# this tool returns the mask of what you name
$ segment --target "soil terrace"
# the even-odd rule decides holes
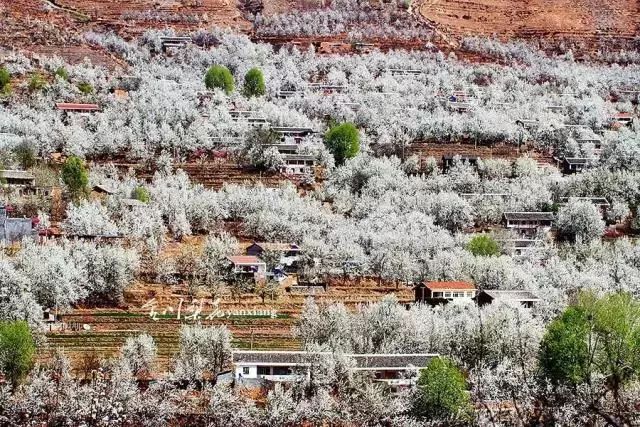
[[[270,187],[274,188],[287,181],[295,182],[295,179],[276,173],[267,173],[245,168],[230,162],[208,162],[204,163],[190,163],[176,164],[174,169],[182,169],[190,178],[194,182],[202,185],[206,188],[219,189],[225,184],[248,184],[252,185],[260,183],[266,187]],[[153,172],[138,164],[129,164],[119,163],[114,165],[123,170],[133,169],[137,177],[144,180],[150,181],[153,176]]]
[[[518,38],[537,40],[542,39],[557,39],[581,40],[589,43],[598,38],[629,39],[635,36],[640,24],[640,4],[634,0],[575,0],[437,0],[422,0],[415,6],[422,16],[441,30],[457,39],[470,35],[498,36],[503,39]]]

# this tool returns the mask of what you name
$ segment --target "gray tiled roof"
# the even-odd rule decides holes
[[[233,352],[232,357],[233,362],[237,364],[261,364],[265,365],[272,364],[308,364],[318,357],[327,357],[332,354],[328,352],[281,351],[252,351],[238,350]],[[356,364],[357,369],[401,368],[410,366],[419,367],[426,367],[431,359],[439,356],[436,354],[345,354],[345,356],[353,358]]]
[[[21,170],[0,170],[0,176],[7,179],[18,179],[31,180],[35,179],[35,178],[32,172]]]

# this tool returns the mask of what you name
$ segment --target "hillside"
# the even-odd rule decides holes
[[[417,5],[420,14],[433,23],[441,30],[458,38],[468,35],[482,35],[487,36],[496,35],[503,39],[516,38],[530,39],[539,38],[557,39],[562,37],[569,39],[590,41],[597,38],[606,37],[626,39],[632,37],[637,33],[640,22],[640,5],[634,0],[605,0],[601,1],[585,0],[570,1],[565,0],[424,0]]]
[[[139,35],[147,29],[159,29],[172,28],[178,31],[188,31],[215,26],[231,28],[277,44],[308,39],[307,29],[298,34],[293,34],[291,28],[302,28],[306,19],[303,15],[308,12],[319,13],[335,8],[338,12],[346,5],[329,3],[314,3],[302,1],[266,0],[237,2],[229,0],[136,1],[54,0],[19,0],[0,7],[4,25],[0,29],[0,48],[18,48],[37,53],[57,54],[72,62],[77,62],[87,56],[95,62],[114,67],[118,62],[102,52],[87,47],[82,35],[87,31],[114,32],[126,38]],[[458,49],[463,38],[472,35],[491,36],[495,35],[504,40],[517,39],[555,43],[566,41],[588,49],[618,46],[623,42],[632,40],[640,25],[640,6],[633,0],[607,1],[580,0],[576,2],[543,0],[417,0],[408,12],[393,11],[395,6],[359,3],[362,12],[373,13],[384,10],[388,13],[404,14],[403,28],[408,25],[425,26],[436,30],[432,41],[437,45]],[[248,20],[250,14],[259,12],[268,20],[289,14],[281,20],[285,29],[280,36],[264,34]],[[421,36],[411,42],[407,39],[392,37],[382,43],[370,35],[363,38],[386,50],[388,44],[419,49],[430,36]],[[333,36],[321,38],[337,43],[351,40],[353,32],[367,34],[373,23],[356,21],[356,28],[351,31],[331,30]],[[380,27],[388,27],[395,19],[388,22],[378,22]],[[312,36],[313,41],[322,35],[316,33]]]

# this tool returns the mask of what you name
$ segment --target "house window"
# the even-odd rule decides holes
[[[243,367],[242,370],[242,374],[245,375],[249,375],[250,371],[250,368],[248,367]]]
[[[442,292],[434,292],[433,295],[434,298],[442,298],[443,294]]]
[[[257,374],[260,375],[269,375],[270,373],[270,368],[266,366],[258,366],[257,370]]]
[[[273,367],[273,375],[290,375],[291,373],[291,371],[289,367],[283,366]]]
[[[452,293],[450,292],[445,292],[444,294],[445,298],[450,298],[452,297]]]

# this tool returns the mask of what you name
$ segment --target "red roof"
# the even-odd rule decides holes
[[[94,111],[98,111],[100,107],[96,104],[69,103],[56,103],[56,108],[63,111],[70,110]]]
[[[258,257],[254,256],[229,256],[228,258],[232,263],[237,264],[253,265],[258,264],[265,264]]]
[[[614,115],[614,118],[633,118],[633,114],[631,113],[623,112],[619,112]]]
[[[474,290],[476,289],[474,285],[470,283],[466,282],[458,281],[447,281],[445,282],[426,282],[425,285],[427,289],[434,290]]]

